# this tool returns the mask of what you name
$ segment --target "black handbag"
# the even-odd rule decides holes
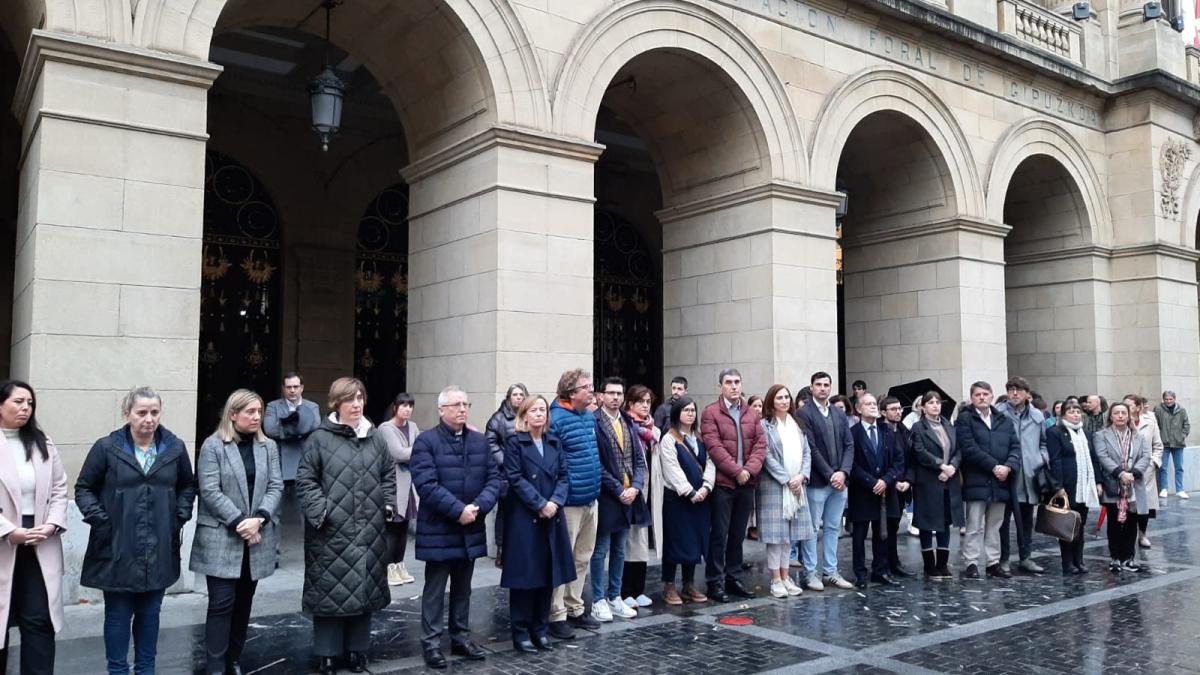
[[[1067,543],[1072,543],[1082,536],[1082,519],[1079,513],[1069,508],[1069,504],[1065,496],[1059,495],[1052,498],[1049,503],[1040,506],[1036,517],[1035,528],[1036,532],[1048,535]]]

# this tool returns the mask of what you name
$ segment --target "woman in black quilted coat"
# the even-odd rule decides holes
[[[313,620],[313,652],[320,660],[320,675],[337,673],[335,658],[346,655],[350,672],[365,672],[370,641],[370,614],[387,606],[391,600],[386,576],[388,557],[386,529],[395,501],[395,475],[386,443],[363,414],[366,397],[365,385],[355,378],[340,378],[331,385],[329,397],[330,414],[306,440],[294,487],[305,519],[305,573],[302,608]]]

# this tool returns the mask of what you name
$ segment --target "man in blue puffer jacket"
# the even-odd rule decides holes
[[[559,379],[556,400],[550,405],[551,431],[560,441],[564,450],[569,477],[569,490],[564,510],[575,563],[576,580],[555,589],[552,598],[549,633],[558,640],[574,638],[574,627],[597,629],[600,625],[596,619],[585,614],[582,592],[595,544],[598,514],[597,501],[600,491],[601,470],[596,437],[596,418],[587,410],[594,397],[591,374],[581,368],[565,372]]]

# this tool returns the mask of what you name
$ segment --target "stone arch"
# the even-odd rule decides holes
[[[468,36],[472,51],[471,57],[487,75],[483,88],[487,91],[486,116],[491,123],[544,129],[550,117],[544,81],[532,44],[521,21],[507,0],[435,0]],[[132,35],[135,45],[207,60],[213,32],[227,7],[239,0],[141,0],[133,17]],[[279,2],[255,0],[260,16]],[[294,2],[283,2],[293,11],[287,15],[294,14]],[[295,29],[293,22],[286,26]]]
[[[838,87],[827,99],[817,118],[811,156],[813,187],[833,190],[836,186],[838,163],[830,158],[839,157],[848,138],[862,120],[873,113],[890,111],[904,115],[918,124],[932,139],[947,166],[953,186],[956,215],[980,217],[984,214],[984,193],[969,143],[950,110],[929,87],[912,76],[888,67],[879,66],[866,69]]]
[[[779,78],[750,38],[726,19],[709,10],[680,0],[631,0],[620,4],[590,22],[565,58],[551,90],[555,131],[566,136],[591,139],[595,132],[597,114],[609,84],[624,65],[649,52],[666,51],[703,59],[734,84],[737,96],[745,98],[755,131],[764,141],[760,159],[771,179],[804,183],[807,177],[806,156],[798,123]]]
[[[1185,189],[1180,216],[1181,223],[1180,244],[1193,249],[1200,248],[1200,162],[1196,162],[1191,172]]]
[[[989,165],[987,184],[987,219],[996,222],[1003,222],[1008,187],[1018,168],[1026,160],[1039,154],[1055,160],[1073,181],[1079,193],[1086,214],[1088,243],[1106,245],[1114,243],[1111,217],[1098,175],[1081,144],[1061,126],[1045,118],[1033,118],[1019,123],[1010,128],[995,146]]]
[[[87,36],[118,43],[129,43],[132,32],[132,17],[131,0],[4,0],[0,5],[0,25],[7,34],[19,59],[23,58],[32,30],[38,28],[70,34]]]

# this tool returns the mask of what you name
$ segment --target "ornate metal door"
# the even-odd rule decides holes
[[[278,389],[279,365],[280,260],[279,223],[275,205],[260,182],[242,164],[211,150],[207,152],[205,184],[197,426],[197,440],[214,431],[227,395],[237,388],[253,389],[269,401]]]
[[[408,265],[408,185],[401,183],[387,188],[372,201],[360,221],[357,239],[357,270],[355,306],[356,317],[354,373],[365,385],[369,393],[366,414],[377,424],[383,422],[389,402],[406,387],[406,369]]]
[[[614,213],[596,209],[595,216],[594,267],[595,289],[594,330],[594,373],[597,380],[612,375],[624,377],[628,384],[641,383],[661,394],[659,383],[662,371],[662,318],[659,276],[650,251],[634,226]]]

